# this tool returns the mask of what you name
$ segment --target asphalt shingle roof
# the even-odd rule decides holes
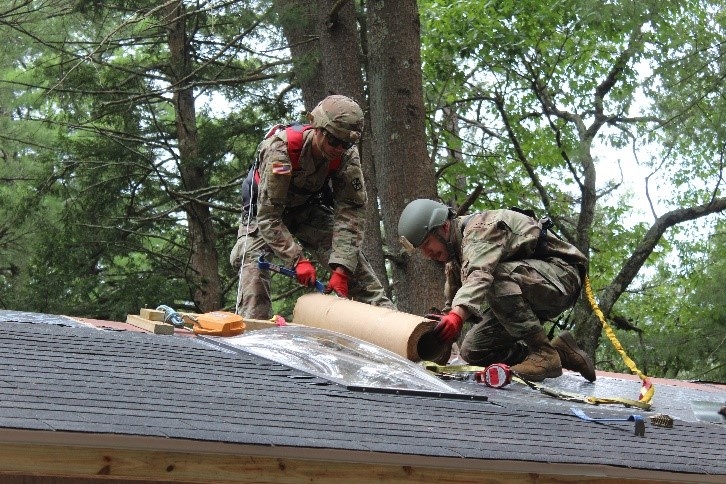
[[[635,437],[632,424],[594,424],[577,419],[564,405],[517,398],[516,394],[489,388],[489,401],[369,392],[361,393],[250,354],[228,352],[197,339],[87,328],[57,316],[48,324],[7,322],[0,315],[0,428],[121,434],[269,446],[284,446],[491,460],[516,460],[547,463],[598,464],[628,468],[726,476],[726,427],[718,424],[678,421],[672,430],[646,424],[646,437]],[[591,417],[635,414],[632,409],[588,407]]]

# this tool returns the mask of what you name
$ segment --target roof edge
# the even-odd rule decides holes
[[[457,480],[475,482],[493,478],[506,482],[532,482],[532,475],[559,476],[563,477],[586,476],[593,478],[614,479],[624,483],[649,481],[669,483],[675,482],[722,483],[723,476],[643,470],[601,465],[561,464],[509,460],[463,459],[400,454],[300,447],[258,446],[217,442],[110,434],[34,431],[3,429],[0,433],[0,468],[4,475],[28,476],[107,477],[132,480],[153,479],[168,481],[203,481],[212,478],[217,482],[255,482],[315,476],[342,481],[382,479],[388,482],[409,482],[413,479],[423,482],[443,482],[451,479],[454,471]]]

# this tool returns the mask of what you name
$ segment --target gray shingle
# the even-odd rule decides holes
[[[673,430],[646,425],[646,437],[634,437],[633,423],[595,423],[582,421],[570,413],[569,406],[525,388],[496,390],[476,385],[476,392],[489,397],[489,402],[370,392],[360,393],[249,354],[228,353],[195,339],[126,332],[108,332],[80,326],[4,322],[0,328],[0,426],[5,428],[123,434],[271,446],[287,446],[491,460],[500,459],[555,463],[602,464],[642,469],[726,475],[723,444],[726,440],[724,425],[678,421]],[[634,409],[584,406],[590,416],[627,416],[638,411]]]

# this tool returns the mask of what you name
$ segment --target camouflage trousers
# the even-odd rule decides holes
[[[460,355],[468,364],[483,366],[498,362],[513,365],[524,360],[528,351],[522,340],[542,330],[542,322],[554,318],[573,306],[579,296],[581,285],[581,277],[578,269],[557,258],[545,260],[529,259],[500,263],[497,267],[487,298],[488,307],[483,313],[482,320],[475,324],[466,334],[460,344]]]
[[[243,213],[242,222],[239,229],[237,242],[230,255],[230,262],[234,268],[241,268],[237,305],[239,314],[246,318],[255,319],[269,319],[272,311],[270,296],[270,272],[258,269],[257,260],[261,254],[271,254],[271,250],[260,234],[254,217],[246,224],[247,214]],[[331,209],[315,204],[309,204],[284,212],[283,223],[318,264],[318,272],[321,266],[327,269],[329,258],[332,252],[333,216]],[[357,267],[349,281],[349,298],[376,306],[396,308],[386,295],[384,289],[364,255],[359,251]]]

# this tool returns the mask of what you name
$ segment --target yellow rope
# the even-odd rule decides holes
[[[516,375],[512,375],[512,381],[522,384],[549,396],[568,401],[573,401],[592,405],[609,404],[621,404],[627,407],[635,407],[650,411],[651,406],[649,402],[639,401],[617,397],[597,397],[572,393],[528,381]],[[427,361],[422,364],[427,370],[439,375],[448,375],[455,374],[468,375],[480,371],[484,371],[487,367],[470,365],[440,365],[436,363]]]
[[[584,288],[587,299],[595,315],[597,316],[613,346],[620,355],[623,361],[628,367],[632,373],[636,374],[641,379],[642,383],[640,392],[639,401],[645,404],[650,405],[652,399],[654,394],[654,388],[649,378],[639,370],[631,358],[629,358],[610,326],[607,322],[594,297],[589,279],[586,275],[585,279]]]

